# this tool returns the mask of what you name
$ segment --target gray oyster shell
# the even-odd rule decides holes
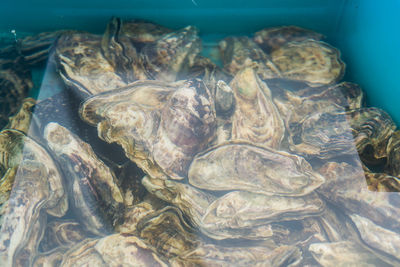
[[[286,152],[269,149],[252,145],[248,143],[235,143],[226,144],[212,148],[204,152],[197,154],[190,166],[188,174],[189,183],[194,186],[203,189],[215,191],[222,190],[242,190],[261,194],[277,196],[300,196],[308,194],[324,183],[324,178],[313,171],[309,163],[299,156],[293,155]]]

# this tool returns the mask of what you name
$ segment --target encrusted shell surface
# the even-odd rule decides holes
[[[252,145],[248,143],[229,143],[211,149],[197,155],[196,156],[190,166],[188,174],[189,183],[194,186],[203,189],[215,191],[222,190],[242,190],[266,195],[297,196],[305,195],[311,192],[320,186],[324,182],[324,178],[320,175],[314,172],[308,162],[298,156],[281,151],[277,151]]]
[[[345,64],[340,60],[340,51],[325,43],[309,39],[304,41],[294,42],[290,42],[275,50],[271,54],[271,59],[280,71],[282,77],[293,79],[302,80],[316,84],[332,84],[340,80],[344,74]]]

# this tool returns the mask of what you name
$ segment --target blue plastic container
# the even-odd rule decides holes
[[[250,34],[265,27],[283,25],[296,25],[320,32],[327,36],[327,41],[341,50],[343,59],[347,65],[345,80],[359,83],[366,92],[369,105],[382,108],[388,112],[396,122],[400,123],[400,106],[397,102],[400,98],[400,37],[399,33],[400,19],[400,1],[396,0],[319,0],[213,0],[173,0],[165,1],[121,0],[104,1],[100,0],[72,0],[66,1],[34,0],[5,0],[0,5],[0,32],[9,32],[14,29],[17,34],[21,32],[39,32],[67,28],[85,30],[102,33],[110,16],[118,16],[122,18],[142,18],[151,20],[172,28],[178,28],[189,24],[196,25],[200,30],[204,41],[211,40],[227,35]]]

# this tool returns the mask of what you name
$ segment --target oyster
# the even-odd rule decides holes
[[[245,68],[236,74],[230,85],[233,90],[235,98],[236,106],[232,119],[232,140],[244,140],[267,147],[274,148],[279,148],[282,139],[285,131],[283,122],[272,100],[270,91],[266,84],[260,80],[254,70],[250,68]]]
[[[144,44],[155,42],[166,34],[170,33],[172,30],[160,25],[154,23],[149,21],[143,20],[136,19],[132,20],[123,21],[121,27],[121,34],[126,36],[128,38],[134,43],[137,48],[142,48]]]
[[[215,105],[216,113],[218,116],[225,117],[229,117],[234,113],[235,109],[236,102],[235,101],[235,96],[233,91],[231,87],[222,80],[219,80],[216,85],[215,96]]]
[[[339,241],[341,242],[325,243],[315,243],[310,245],[309,249],[315,259],[323,266],[331,267],[344,266],[392,266],[383,261],[375,255],[356,243],[351,241]]]
[[[111,90],[125,86],[126,84],[122,78],[118,75],[113,67],[103,55],[101,51],[101,37],[92,34],[84,33],[76,33],[74,34],[63,34],[57,41],[55,49],[55,56],[60,70],[60,74],[65,83],[77,90],[79,94],[85,97],[102,92]]]
[[[101,44],[102,52],[105,57],[116,72],[122,79],[124,82],[128,83],[132,82],[136,80],[135,73],[139,72],[137,71],[138,62],[138,57],[134,46],[129,38],[121,33],[122,30],[121,25],[122,23],[120,19],[116,18],[112,18],[108,24],[105,32],[102,39]]]
[[[227,37],[219,43],[219,47],[224,68],[229,74],[234,75],[243,68],[250,67],[254,68],[256,73],[260,76],[261,79],[265,79],[277,77],[280,77],[280,72],[276,66],[272,62],[268,55],[263,52],[250,38],[246,37]]]
[[[7,266],[20,265],[30,265],[36,253],[39,242],[45,227],[47,218],[46,213],[59,218],[64,216],[68,208],[68,203],[61,175],[53,160],[49,155],[44,148],[28,137],[24,136],[21,132],[14,130],[3,130],[0,134],[0,153],[1,165],[6,169],[18,167],[8,205],[3,216],[3,223],[0,232],[0,262]]]
[[[201,42],[198,36],[198,32],[196,28],[192,26],[188,26],[178,31],[169,33],[164,35],[159,39],[153,43],[150,43],[144,46],[141,51],[140,58],[141,69],[144,72],[142,76],[138,76],[139,79],[151,79],[169,82],[175,81],[178,74],[181,70],[192,65],[195,57],[201,51]]]
[[[396,131],[391,135],[386,148],[387,161],[386,168],[385,168],[389,174],[394,175],[392,176],[400,177],[400,131]]]
[[[154,178],[163,178],[182,179],[186,176],[188,166],[194,155],[205,148],[214,136],[215,126],[215,112],[213,102],[208,90],[200,80],[190,80],[185,82],[166,84],[150,81],[135,83],[128,87],[111,93],[95,96],[86,101],[82,106],[81,112],[83,119],[98,126],[99,136],[108,143],[117,142],[124,148],[126,155],[148,174]]]
[[[29,91],[33,86],[31,79],[31,72],[17,66],[17,69],[11,68],[2,69],[0,66],[0,130],[6,125],[8,121],[8,117],[15,114],[18,110],[24,98],[27,97]]]
[[[325,178],[326,182],[317,189],[324,197],[332,203],[343,208],[345,211],[358,214],[371,220],[381,226],[390,229],[400,229],[400,213],[399,206],[400,200],[397,192],[392,193],[388,192],[375,192],[368,190],[364,172],[361,166],[358,165],[354,166],[344,162],[340,163],[334,162],[328,162],[321,167],[319,171]]]
[[[400,179],[397,177],[391,176],[385,173],[374,173],[367,171],[365,171],[365,175],[368,186],[368,189],[372,191],[385,192],[400,192]]]
[[[155,254],[150,247],[137,237],[133,236],[119,234],[115,234],[99,239],[87,239],[72,248],[65,254],[60,266],[99,266],[103,267],[132,266],[147,266],[151,267],[162,266],[169,266]]]
[[[338,50],[323,42],[309,39],[304,41],[294,42],[289,42],[270,53],[272,62],[277,66],[282,76],[286,78],[306,81],[312,84],[332,84],[340,80],[344,73],[345,65],[340,58],[340,53]]]
[[[190,166],[188,174],[189,183],[194,186],[202,189],[213,190],[241,190],[273,196],[300,196],[308,194],[320,186],[324,182],[324,178],[320,175],[314,172],[309,164],[301,157],[284,152],[260,147],[245,143],[230,143],[209,149],[195,156]]]
[[[68,178],[67,181],[72,203],[74,207],[74,211],[82,224],[86,230],[96,235],[102,235],[118,222],[120,214],[124,207],[124,200],[114,174],[94,153],[91,147],[65,128],[56,123],[49,123],[44,130],[44,137],[49,147],[54,153],[61,164],[61,168]]]
[[[8,202],[15,178],[18,169],[18,165],[14,167],[6,169],[8,170],[3,170],[3,168],[0,168],[1,169],[0,176],[1,174],[0,187],[0,228],[3,223],[3,215],[4,215],[6,211],[8,206]]]
[[[44,232],[44,235],[41,241],[40,246],[40,250],[43,252],[47,252],[60,247],[68,249],[83,240],[87,238],[88,234],[84,231],[79,223],[73,220],[55,220],[48,223]]]
[[[379,250],[389,254],[396,258],[400,261],[400,256],[397,254],[400,249],[400,237],[399,233],[394,232],[390,230],[384,228],[376,224],[370,220],[356,214],[349,215],[355,224],[360,234],[362,240],[369,246],[374,250]]]
[[[289,42],[296,42],[303,41],[308,39],[312,39],[317,41],[321,40],[324,36],[323,35],[307,29],[302,28],[295,26],[282,26],[280,27],[266,28],[255,33],[253,39],[265,52],[269,53],[279,48],[285,44]]]
[[[22,104],[20,109],[14,116],[9,117],[9,123],[4,127],[7,129],[13,129],[18,130],[26,134],[28,134],[31,125],[32,111],[34,106],[36,102],[33,98],[27,98],[22,101]]]

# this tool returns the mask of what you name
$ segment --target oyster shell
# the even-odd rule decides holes
[[[357,243],[350,241],[339,241],[341,242],[325,243],[315,243],[310,245],[309,249],[314,258],[323,266],[331,267],[337,267],[339,263],[341,266],[392,266],[388,264],[380,259],[372,253],[365,249]]]
[[[337,206],[341,207],[346,211],[358,214],[371,220],[377,224],[389,229],[400,229],[400,214],[398,202],[400,201],[398,193],[382,192],[375,192],[368,190],[364,172],[361,166],[354,166],[344,162],[340,163],[334,162],[328,162],[321,167],[319,171],[325,178],[326,182],[317,189],[325,198]]]
[[[105,231],[110,230],[111,226],[115,225],[119,219],[119,215],[122,211],[124,207],[124,200],[114,174],[94,153],[91,147],[65,128],[56,123],[49,123],[44,130],[44,137],[49,147],[54,153],[61,164],[61,168],[68,178],[67,181],[74,210],[80,221],[86,230],[96,235],[104,235]]]
[[[385,168],[389,174],[394,175],[392,176],[400,177],[400,131],[395,131],[397,132],[392,133],[387,145],[386,150],[387,159],[387,163]]]
[[[192,26],[188,26],[178,31],[169,33],[164,35],[156,41],[148,44],[143,47],[141,51],[140,58],[141,70],[144,72],[142,76],[138,76],[139,79],[151,79],[169,82],[175,81],[179,72],[183,69],[192,65],[194,59],[201,49],[201,42],[198,36],[198,30]]]
[[[308,39],[312,39],[318,41],[325,37],[323,35],[313,31],[295,26],[283,26],[279,27],[266,28],[261,30],[255,33],[253,38],[254,42],[258,44],[267,54],[279,48],[285,44],[289,42],[296,42],[303,41]]]
[[[397,177],[391,176],[385,173],[374,173],[367,171],[365,171],[365,175],[368,186],[368,189],[372,191],[385,192],[400,192],[400,179]]]
[[[195,156],[190,166],[188,174],[189,183],[194,186],[202,189],[211,190],[242,190],[262,194],[274,196],[300,196],[308,194],[320,186],[324,182],[324,178],[320,175],[314,172],[309,164],[301,157],[284,152],[260,147],[245,143],[231,143],[212,148]]]
[[[98,125],[99,136],[108,143],[117,142],[124,148],[126,155],[148,174],[154,178],[163,178],[182,179],[186,176],[188,165],[195,154],[205,148],[214,136],[215,126],[215,113],[213,101],[208,90],[200,80],[190,80],[185,82],[166,84],[151,81],[135,83],[131,86],[111,93],[94,96],[82,105],[81,113],[84,120]]]
[[[304,41],[294,42],[289,42],[275,50],[271,54],[271,59],[278,69],[283,77],[291,79],[301,80],[316,84],[332,84],[340,80],[344,73],[345,65],[341,60],[339,51],[326,43],[309,39]]]
[[[44,235],[41,241],[40,246],[40,250],[43,252],[47,252],[52,250],[56,248],[63,248],[68,249],[88,237],[88,234],[83,230],[81,226],[76,220],[55,220],[48,223],[44,232]]]
[[[87,239],[72,248],[65,254],[60,266],[99,266],[103,267],[132,266],[147,266],[151,267],[162,266],[169,266],[155,254],[150,247],[137,237],[133,236],[119,234],[115,234],[99,239]]]
[[[28,134],[31,125],[32,111],[34,106],[36,102],[33,98],[27,98],[22,101],[22,104],[20,109],[14,116],[9,117],[9,123],[4,127],[7,129],[13,129],[18,130],[26,134]]]
[[[374,250],[379,250],[389,254],[396,258],[400,261],[400,256],[397,254],[400,249],[400,235],[397,233],[390,230],[384,228],[376,224],[370,220],[356,214],[349,215],[355,224],[360,234],[362,240],[369,246]]]
[[[217,229],[230,228],[237,229],[266,224],[273,222],[292,220],[299,220],[308,217],[318,215],[324,210],[325,204],[316,193],[311,193],[305,196],[297,197],[269,196],[242,191],[234,191],[224,195],[213,202],[207,209],[202,219],[203,227],[207,229]]]
[[[14,130],[3,130],[0,134],[0,163],[5,169],[18,167],[8,205],[3,216],[3,223],[0,232],[0,260],[4,265],[11,266],[30,265],[33,260],[47,220],[47,214],[57,217],[64,216],[68,208],[68,203],[64,189],[61,175],[56,165],[44,148],[28,137],[24,136],[21,132]]]
[[[0,66],[0,130],[6,125],[8,121],[8,117],[15,114],[18,110],[24,98],[27,97],[29,91],[33,86],[31,79],[31,75],[30,71],[28,71],[17,66],[17,69],[11,68],[2,69]]]
[[[132,82],[136,80],[135,73],[139,72],[137,71],[138,62],[138,57],[134,46],[129,38],[121,33],[122,29],[122,23],[120,19],[114,17],[108,24],[105,32],[102,38],[101,44],[102,52],[105,57],[116,72],[122,79],[124,82],[128,83]]]
[[[125,86],[126,84],[122,78],[118,75],[113,67],[103,55],[101,51],[101,37],[92,34],[84,33],[76,33],[74,34],[63,34],[57,41],[55,49],[55,56],[60,72],[61,77],[66,84],[76,89],[79,94],[85,97],[102,92],[111,90]]]
[[[282,139],[285,131],[283,122],[277,109],[272,101],[270,90],[265,83],[260,80],[254,70],[250,68],[246,68],[237,73],[230,85],[234,93],[236,106],[232,119],[232,140],[242,140],[249,141],[253,143],[272,148],[279,148]]]
[[[130,39],[134,43],[136,47],[140,48],[147,43],[151,43],[156,41],[166,34],[170,33],[172,30],[165,27],[149,21],[137,19],[131,20],[123,21],[121,27],[121,33]]]
[[[228,73],[234,76],[239,71],[244,68],[249,67],[254,68],[256,73],[260,76],[261,79],[265,79],[277,77],[280,77],[280,72],[276,66],[272,62],[268,55],[263,52],[250,38],[242,36],[244,37],[228,37],[223,40],[219,43],[219,47],[224,68]]]

